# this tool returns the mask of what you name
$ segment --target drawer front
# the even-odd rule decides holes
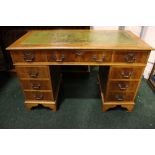
[[[69,50],[56,50],[58,51],[55,50],[53,51],[51,51],[47,52],[47,60],[50,62],[56,62],[60,63],[65,62],[69,62],[80,61],[79,57],[77,56],[79,55],[76,55],[75,51]]]
[[[109,84],[109,91],[119,91],[126,92],[130,91],[134,92],[136,89],[138,85],[138,81],[110,81]]]
[[[111,62],[112,55],[112,51],[102,51],[88,50],[90,51],[84,50],[60,50],[56,51],[51,51],[51,52],[49,51],[47,55],[47,58],[49,62]]]
[[[91,51],[79,51],[77,52],[81,53],[81,61],[84,62],[99,62],[97,63],[103,62],[101,63],[107,62],[111,62],[112,56],[112,51],[97,51],[93,50]]]
[[[51,90],[50,84],[51,85],[49,80],[21,80],[21,83],[24,90],[26,89],[33,90]]]
[[[141,67],[132,67],[134,68],[130,67],[111,67],[111,70],[109,78],[112,79],[140,79],[141,76],[143,72],[143,70],[145,68]]]
[[[17,66],[16,65],[16,70],[18,74],[19,77],[22,78],[35,78],[33,79],[42,78],[49,78],[49,75],[48,72],[49,74],[48,67],[31,67],[19,66],[21,67]]]
[[[53,97],[52,92],[45,92],[31,91],[24,91],[25,96],[26,100],[39,100],[37,101],[41,100],[39,101],[46,100],[50,100],[54,101]]]
[[[11,54],[12,58],[14,63],[21,62],[31,63],[34,62],[46,62],[47,60],[46,51],[40,51],[36,50],[38,51],[24,50],[26,51],[12,51]]]
[[[119,92],[112,92],[108,93],[108,94],[106,98],[107,101],[116,101],[120,102],[123,101],[121,102],[126,101],[133,101],[134,99],[134,93],[128,93],[130,92],[126,93],[122,92],[123,93]]]
[[[139,52],[141,51],[137,52],[139,51],[135,52],[130,51],[128,52],[124,51],[116,52],[115,50],[113,60],[115,62],[130,63],[128,64],[137,63],[147,63],[148,55],[150,53],[146,52]]]

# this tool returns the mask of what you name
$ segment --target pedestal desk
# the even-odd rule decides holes
[[[53,110],[56,111],[58,94],[60,85],[61,77],[60,65],[80,65],[99,66],[99,72],[98,77],[103,107],[103,111],[106,111],[110,108],[116,107],[118,105],[125,108],[130,112],[133,110],[135,98],[138,90],[142,75],[152,48],[138,37],[129,31],[121,30],[56,30],[37,30],[35,31],[30,31],[7,48],[10,52],[18,76],[25,96],[25,103],[26,107],[31,108],[40,104]]]

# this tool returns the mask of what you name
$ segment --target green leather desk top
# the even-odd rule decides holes
[[[29,32],[14,43],[9,47],[7,48],[8,50],[17,49],[69,49],[75,49],[73,48],[80,49],[142,49],[146,50],[147,49],[151,50],[151,47],[145,43],[139,38],[130,32],[129,31],[113,30],[114,31],[106,30],[42,30],[32,31]]]

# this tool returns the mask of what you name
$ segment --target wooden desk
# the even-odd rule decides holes
[[[132,33],[128,31],[116,30],[112,31],[94,30],[42,30],[40,31],[30,31],[7,48],[11,53],[11,55],[25,95],[25,103],[26,107],[31,108],[40,104],[48,107],[55,111],[61,77],[61,73],[59,69],[60,65],[86,65],[99,66],[99,76],[98,76],[103,104],[103,111],[105,111],[118,105],[119,105],[128,109],[128,111],[132,111],[134,104],[134,100],[137,93],[141,78],[150,52],[153,49]]]

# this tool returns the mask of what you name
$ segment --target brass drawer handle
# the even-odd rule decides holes
[[[39,90],[41,86],[40,84],[32,84],[32,89],[37,90]]]
[[[28,73],[31,78],[37,78],[39,74],[39,72],[30,72]]]
[[[65,55],[63,53],[60,58],[58,58],[54,55],[53,57],[52,55],[52,60],[55,60],[57,62],[63,62],[65,58]]]
[[[128,71],[121,71],[121,76],[124,78],[130,78],[133,73],[134,72]]]
[[[124,96],[122,95],[115,95],[115,99],[118,101],[124,101]]]
[[[118,83],[118,88],[121,90],[127,90],[128,86],[127,84]]]
[[[78,51],[75,53],[75,54],[79,56],[80,56],[84,53]]]
[[[39,100],[43,100],[44,97],[43,94],[35,94],[34,97],[34,99]]]
[[[34,54],[33,53],[29,51],[25,51],[24,54],[24,61],[27,62],[33,62],[35,58]]]
[[[105,56],[103,56],[101,60],[97,59],[97,56],[95,55],[93,55],[92,58],[93,61],[97,62],[101,62],[105,61]]]
[[[133,53],[129,53],[125,55],[125,61],[128,63],[134,63],[136,60],[136,55]]]

